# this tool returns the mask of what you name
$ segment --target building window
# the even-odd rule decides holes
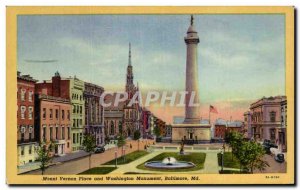
[[[275,129],[270,129],[270,140],[275,140]]]
[[[32,152],[32,146],[29,146],[29,153],[31,156]]]
[[[29,92],[28,98],[29,102],[32,102],[33,100],[33,93],[34,92],[30,91]]]
[[[70,110],[67,110],[67,117],[70,122]]]
[[[119,129],[119,133],[122,134],[122,122],[120,120],[118,125]]]
[[[80,106],[80,114],[82,114],[82,106]]]
[[[70,147],[70,143],[68,141],[67,146],[68,149]]]
[[[56,108],[55,113],[56,111],[55,116],[57,120],[59,117],[59,110],[57,109]]]
[[[67,127],[67,129],[68,141],[70,138],[70,127]]]
[[[33,107],[30,106],[28,109],[28,118],[31,120],[33,117]]]
[[[49,114],[49,118],[52,119],[53,117],[53,109],[50,109],[49,113],[50,112]]]
[[[24,142],[25,140],[25,131],[26,129],[23,125],[21,128],[21,142]]]
[[[55,139],[58,140],[58,134],[59,130],[58,132],[59,128],[60,127],[56,126],[56,130]]]
[[[21,154],[23,157],[24,153],[24,147],[21,147]]]
[[[46,126],[44,126],[43,129],[43,141],[46,142]]]
[[[52,142],[53,138],[53,127],[50,127],[50,139]]]
[[[46,120],[46,108],[43,108],[42,116],[44,120],[45,118]]]
[[[75,144],[76,143],[75,134],[73,132],[73,144]]]
[[[275,122],[276,120],[276,112],[272,111],[271,113],[270,111],[270,120],[271,122]]]
[[[80,134],[80,141],[79,142],[81,146],[82,143],[82,138],[83,136],[81,132]]]
[[[25,101],[26,95],[26,90],[25,89],[21,89],[21,101]]]
[[[62,139],[65,139],[65,127],[62,127]]]
[[[111,121],[110,132],[111,135],[114,135],[114,125],[113,121]]]
[[[32,139],[33,127],[31,125],[29,128],[29,141],[33,140]]]
[[[76,113],[76,106],[73,106],[73,113]]]
[[[25,119],[26,106],[21,106],[21,119]]]
[[[76,121],[77,120],[73,119],[73,126],[75,129],[76,125]]]
[[[62,120],[64,120],[65,116],[65,112],[66,111],[62,110]]]

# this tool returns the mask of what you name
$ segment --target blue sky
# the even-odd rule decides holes
[[[139,82],[141,91],[154,90],[183,90],[185,82],[185,69],[186,47],[184,40],[190,21],[190,15],[81,15],[57,16],[18,16],[18,70],[25,74],[29,74],[39,80],[50,79],[57,70],[65,77],[76,75],[80,79],[103,86],[107,90],[124,90],[126,70],[128,62],[128,42],[132,43],[132,62],[135,82]],[[195,15],[194,24],[200,38],[198,50],[199,84],[201,103],[229,101],[236,102],[254,100],[266,96],[285,95],[284,26],[284,15],[268,15]]]

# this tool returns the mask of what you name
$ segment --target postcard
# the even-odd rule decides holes
[[[40,184],[129,185],[179,185],[278,184],[295,184],[295,135],[294,26],[294,7],[46,7],[11,7],[7,6],[7,130],[6,168],[8,184]]]

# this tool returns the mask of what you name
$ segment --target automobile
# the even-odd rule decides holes
[[[101,146],[97,147],[96,147],[94,151],[95,154],[100,153],[101,153],[105,152],[105,148]]]
[[[264,143],[263,141],[262,145],[265,150],[267,154],[271,154],[270,148],[277,148],[279,147],[275,144],[271,143],[271,141],[269,140],[264,140]]]
[[[274,157],[277,162],[282,163],[285,161],[284,156],[284,154],[283,153],[279,153],[274,156],[276,157]]]

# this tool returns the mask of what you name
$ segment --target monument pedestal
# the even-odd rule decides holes
[[[185,123],[181,124],[173,124],[172,127],[172,143],[178,143],[182,142],[182,139],[185,143],[186,144],[195,144],[206,143],[210,143],[211,139],[211,125],[209,124],[190,124]]]

